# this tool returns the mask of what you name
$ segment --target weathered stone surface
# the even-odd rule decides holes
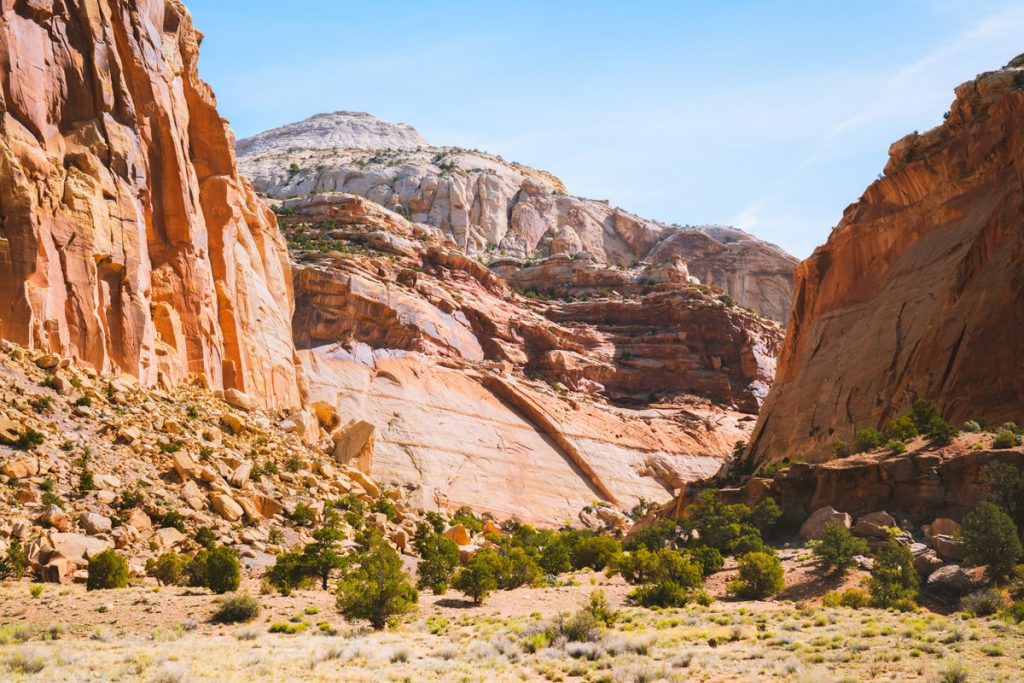
[[[824,535],[826,525],[833,522],[840,524],[848,529],[851,527],[851,517],[848,513],[840,512],[829,506],[818,509],[804,522],[800,529],[800,536],[806,540],[820,540]]]
[[[875,511],[858,518],[851,531],[856,535],[884,539],[889,538],[890,530],[894,528],[898,528],[897,524],[892,515],[884,511]]]
[[[239,141],[239,163],[260,191],[278,199],[338,191],[366,197],[417,222],[433,225],[469,255],[490,251],[501,256],[532,257],[587,252],[603,263],[629,266],[645,261],[667,264],[678,258],[703,282],[720,286],[739,303],[776,320],[783,321],[790,307],[794,259],[776,247],[733,228],[712,225],[688,229],[643,219],[601,201],[568,196],[562,183],[551,174],[508,162],[482,152],[427,146],[411,128],[381,122],[366,114],[339,112],[319,116]],[[364,148],[335,144],[336,139],[373,144]],[[411,146],[410,134],[421,143]]]
[[[946,597],[953,597],[965,595],[976,589],[984,584],[984,568],[965,569],[958,565],[945,565],[931,573],[925,583],[925,587],[927,591]]]
[[[25,458],[5,463],[0,471],[7,476],[12,478],[23,479],[34,476],[38,473],[38,460],[34,458]]]
[[[152,539],[159,547],[168,549],[176,547],[188,538],[177,529],[172,527],[164,527],[157,530],[153,535]]]
[[[94,535],[111,532],[112,528],[112,523],[110,518],[93,512],[85,512],[79,516],[79,525],[90,535]]]
[[[457,524],[450,527],[444,531],[444,536],[461,546],[469,545],[471,542],[471,537],[465,526],[461,524]]]
[[[962,530],[961,525],[955,521],[947,518],[937,518],[930,524],[922,525],[922,531],[926,537],[930,539],[937,535],[943,535],[951,537],[958,537]]]
[[[211,505],[214,510],[224,518],[229,521],[235,521],[242,517],[244,513],[243,508],[230,496],[225,493],[219,493],[211,496]]]
[[[19,423],[5,416],[0,416],[0,443],[8,445],[15,445],[19,443],[22,428]]]
[[[51,533],[48,537],[52,550],[48,555],[47,561],[52,560],[54,556],[59,556],[78,566],[85,566],[90,558],[112,547],[111,543],[106,540],[74,533]]]
[[[125,523],[131,526],[138,531],[145,531],[152,528],[152,522],[149,516],[142,510],[138,508],[133,508],[125,515],[124,519]]]
[[[70,523],[62,509],[56,505],[51,504],[44,508],[37,518],[37,522],[42,525],[62,531],[67,531],[70,527]]]
[[[331,436],[334,445],[333,456],[337,462],[344,466],[352,466],[367,474],[372,471],[373,457],[376,429],[374,425],[364,420],[351,420],[343,426],[337,429]]]
[[[1019,171],[1024,161],[1024,91],[1018,86],[1024,68],[1016,66],[985,73],[959,87],[945,122],[934,129],[900,139],[891,148],[884,176],[869,186],[859,201],[849,207],[826,243],[797,267],[794,302],[773,388],[763,409],[746,457],[757,465],[796,456],[812,462],[828,459],[834,438],[852,443],[856,429],[882,427],[907,411],[918,396],[936,401],[946,419],[956,424],[980,416],[994,424],[1019,419],[1024,409],[1017,321],[1024,319],[1020,282],[1024,274],[1024,242],[1020,237],[1024,194]]]
[[[245,390],[269,407],[298,404],[299,388],[290,333],[291,296],[287,258],[273,215],[236,171],[232,135],[216,110],[213,95],[197,74],[199,37],[179,0],[147,0],[143,4],[98,0],[90,3],[48,3],[48,17],[24,10],[25,3],[5,3],[0,18],[0,77],[4,83],[0,125],[0,209],[5,247],[0,253],[0,296],[9,304],[0,322],[0,336],[48,353],[38,360],[46,367],[57,367],[57,353],[101,370],[125,369],[148,385],[179,383],[191,372],[203,372],[212,386]]]
[[[945,560],[953,560],[957,561],[965,559],[966,555],[966,548],[960,539],[952,536],[941,534],[937,534],[931,537],[931,543],[939,557]]]

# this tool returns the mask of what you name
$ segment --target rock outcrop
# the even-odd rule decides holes
[[[945,418],[956,424],[978,417],[994,424],[1021,420],[1024,409],[1024,370],[1020,352],[1024,313],[1021,283],[1024,278],[1024,182],[1024,59],[1018,58],[1003,70],[987,73],[957,88],[955,100],[943,124],[926,133],[907,136],[892,146],[884,177],[870,185],[861,199],[849,207],[826,243],[796,269],[796,293],[774,385],[762,411],[747,457],[755,466],[789,457],[815,461],[829,458],[833,439],[850,441],[858,428],[881,428],[907,410],[917,396],[937,401]]]
[[[681,259],[703,283],[719,286],[739,303],[775,320],[783,320],[790,307],[794,259],[778,248],[735,229],[718,226],[687,228],[646,220],[601,201],[570,196],[561,181],[552,175],[475,150],[429,146],[408,126],[381,122],[366,114],[340,113],[324,114],[238,142],[240,165],[259,191],[278,199],[307,196],[316,192],[343,192],[364,196],[417,222],[435,226],[469,255],[527,258],[586,252],[601,264],[632,266],[647,260],[659,264]]]
[[[204,375],[211,387],[237,389],[268,406],[297,405],[300,392],[290,331],[291,287],[286,250],[270,211],[236,170],[232,135],[217,112],[212,91],[197,75],[199,37],[179,0],[98,1],[85,4],[36,0],[3,3],[0,19],[0,231],[0,335],[37,349],[73,356],[102,371],[126,370],[148,384],[174,385],[191,373]]]
[[[724,302],[708,286],[691,284],[678,270],[656,282],[638,282],[624,292],[564,302],[521,296],[501,277],[449,244],[437,228],[410,222],[366,199],[337,192],[283,201],[278,209],[294,255],[296,308],[294,334],[315,406],[329,406],[343,420],[358,420],[374,428],[371,475],[387,484],[414,486],[413,501],[426,508],[454,508],[464,504],[498,515],[554,525],[576,517],[596,500],[628,509],[641,499],[664,501],[687,482],[712,475],[746,432],[754,411],[770,383],[781,327]],[[577,283],[570,274],[563,277],[566,290],[581,293],[595,281],[616,279],[622,271],[591,262]],[[563,265],[583,262],[562,255],[552,260]]]

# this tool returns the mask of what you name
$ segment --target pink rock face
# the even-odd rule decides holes
[[[3,3],[0,18],[0,114],[0,335],[26,345],[72,356],[102,371],[126,370],[147,384],[174,384],[192,373],[204,373],[211,386],[240,389],[268,407],[298,404],[300,396],[290,326],[292,295],[286,251],[273,215],[236,171],[232,135],[217,112],[212,92],[197,74],[198,40],[189,15],[178,0],[98,0],[85,5],[38,0]]]
[[[764,405],[747,456],[756,466],[788,457],[814,462],[829,459],[835,438],[851,443],[857,429],[885,427],[890,420],[905,414],[918,396],[936,401],[946,419],[957,425],[978,417],[994,424],[1020,420],[1024,406],[1020,345],[1024,300],[1021,296],[1024,258],[1021,224],[1024,199],[1021,180],[1024,161],[1024,60],[1018,58],[1008,68],[984,74],[960,87],[945,123],[928,132],[908,136],[892,145],[884,177],[871,185],[858,202],[850,206],[826,243],[796,268],[794,302],[773,388]]]

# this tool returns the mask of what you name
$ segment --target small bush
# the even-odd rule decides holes
[[[879,447],[882,443],[883,436],[878,430],[871,428],[866,428],[858,431],[855,438],[856,452],[862,452],[871,451]]]
[[[291,514],[290,517],[295,524],[302,526],[309,526],[313,524],[315,520],[315,514],[311,508],[304,503],[299,503]]]
[[[373,534],[368,540],[367,549],[356,556],[355,562],[344,569],[338,583],[337,607],[347,619],[367,619],[373,628],[379,630],[384,628],[388,622],[413,610],[418,599],[418,594],[407,574],[403,571],[401,559],[381,536]]]
[[[237,590],[240,584],[241,571],[239,561],[235,552],[230,548],[223,546],[219,546],[210,551],[205,564],[206,574],[206,585],[216,593],[220,594]]]
[[[656,521],[631,535],[624,545],[625,549],[632,550],[642,547],[652,551],[671,545],[675,538],[677,531],[677,523],[673,520],[664,519]]]
[[[413,543],[421,558],[417,568],[417,587],[422,590],[428,588],[438,595],[445,593],[451,583],[454,572],[459,562],[459,553],[457,544],[435,531],[431,527],[424,525],[424,529],[430,529],[421,536],[418,534]]]
[[[668,580],[662,580],[642,585],[635,589],[629,594],[629,598],[636,604],[650,608],[655,607],[676,608],[685,606],[690,598],[688,590],[676,582]]]
[[[94,556],[88,563],[88,571],[87,586],[88,590],[125,588],[128,584],[128,566],[126,560],[113,550],[109,549]]]
[[[469,561],[455,576],[452,586],[472,599],[475,604],[481,604],[491,592],[498,589],[498,583],[496,575],[497,558],[493,551],[484,549],[477,552]]]
[[[996,434],[993,441],[993,448],[998,449],[1004,449],[1015,448],[1021,445],[1022,441],[1021,435],[1005,429],[1001,429]]]
[[[886,444],[886,448],[892,453],[896,454],[900,454],[906,452],[907,447],[904,441],[897,439],[889,439]]]
[[[211,549],[216,545],[217,539],[213,531],[208,527],[204,526],[197,530],[194,538],[197,544],[202,548]]]
[[[561,536],[557,536],[544,547],[539,558],[538,563],[546,574],[555,576],[573,570],[570,548]]]
[[[622,551],[620,543],[614,538],[607,536],[592,535],[581,538],[576,544],[571,553],[571,559],[573,567],[578,570],[588,568],[598,571],[605,569]]]
[[[17,447],[23,450],[31,450],[45,442],[45,435],[35,430],[29,429],[21,433],[18,440]]]
[[[612,609],[602,589],[596,589],[589,595],[587,604],[584,608],[599,622],[605,626],[610,626],[614,624],[618,617],[618,612]]]
[[[1016,624],[1024,623],[1024,599],[1018,599],[1013,602],[1003,610],[1002,615],[1006,620]]]
[[[777,557],[773,554],[765,552],[753,552],[743,556],[738,560],[739,575],[737,579],[730,582],[728,588],[729,592],[740,597],[759,599],[778,594],[785,588],[783,570],[781,564]]]
[[[587,609],[582,609],[572,614],[566,613],[559,614],[551,621],[546,629],[546,634],[548,642],[554,642],[562,638],[569,642],[597,642],[601,636],[600,624],[597,618]]]
[[[969,433],[978,433],[982,431],[982,427],[980,423],[976,420],[966,420],[962,426],[962,431]]]
[[[1002,580],[1008,577],[1024,552],[1016,525],[1003,509],[991,502],[981,502],[963,520],[962,538],[966,551],[966,561],[974,566],[987,565],[987,575],[996,580]]]
[[[962,597],[960,603],[962,610],[974,616],[979,617],[989,616],[998,612],[1006,606],[1006,599],[1004,595],[998,591],[990,589],[981,589]]]
[[[146,561],[145,570],[147,575],[157,580],[160,585],[176,585],[182,580],[186,563],[184,558],[177,553],[169,552],[154,558],[150,558]]]
[[[967,683],[969,680],[969,671],[959,662],[952,662],[944,669],[940,678],[940,683]]]
[[[841,591],[832,591],[824,595],[822,601],[823,606],[828,607],[845,607],[855,609],[865,608],[870,602],[870,596],[866,590],[852,587]]]
[[[18,579],[24,574],[28,566],[28,562],[27,555],[19,539],[13,538],[9,543],[6,554],[0,560],[0,580],[13,579]]]
[[[918,429],[914,423],[914,420],[909,416],[903,416],[890,422],[885,431],[885,436],[889,439],[893,439],[903,441],[907,441],[918,435]]]
[[[219,623],[241,623],[250,621],[257,617],[260,611],[260,605],[257,599],[245,593],[227,599],[217,610],[212,617],[212,621]]]
[[[175,510],[171,510],[162,516],[161,522],[161,526],[174,528],[182,533],[186,532],[185,518],[181,513]]]
[[[818,571],[824,575],[840,577],[844,575],[856,565],[855,556],[866,554],[869,546],[865,540],[854,536],[846,526],[838,522],[833,521],[826,524],[822,539],[813,543],[812,550],[815,558]]]
[[[891,538],[887,544],[878,550],[875,554],[869,587],[872,606],[884,608],[894,608],[906,611],[914,607],[919,588],[919,577],[913,565],[913,556],[908,547]]]

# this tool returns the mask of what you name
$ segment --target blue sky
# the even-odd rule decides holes
[[[804,258],[814,249],[884,166],[889,144],[908,132],[937,126],[953,98],[953,87],[979,72],[1000,67],[1024,49],[1024,5],[994,0],[895,0],[755,2],[525,0],[367,3],[344,0],[185,0],[205,38],[199,63],[202,76],[214,86],[222,113],[241,137],[325,111],[356,110],[415,126],[431,144],[477,148],[560,175],[572,194],[609,200],[644,217],[685,224],[724,223],[739,226]]]

